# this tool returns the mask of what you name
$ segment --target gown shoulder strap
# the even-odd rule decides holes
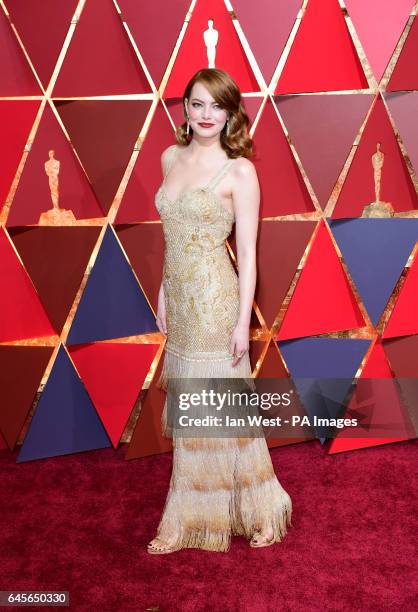
[[[223,165],[219,171],[210,181],[206,186],[206,187],[213,190],[226,174],[235,160],[236,159],[228,159],[224,165]]]
[[[164,178],[168,175],[169,171],[176,156],[177,150],[177,145],[173,145],[169,148],[167,158],[167,162],[165,170]]]

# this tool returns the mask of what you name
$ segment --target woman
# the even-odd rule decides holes
[[[156,206],[161,217],[166,245],[163,280],[160,289],[156,322],[161,332],[167,337],[163,369],[157,384],[166,390],[170,378],[250,378],[249,343],[249,328],[256,278],[255,250],[258,224],[259,188],[255,167],[248,158],[252,153],[252,142],[247,132],[248,120],[237,85],[227,73],[218,69],[202,69],[187,84],[183,99],[186,121],[177,131],[178,144],[169,147],[162,154],[163,182],[156,196]],[[168,495],[156,537],[148,545],[148,553],[162,554],[188,547],[227,552],[232,534],[245,536],[253,547],[263,547],[282,540],[291,522],[292,500],[276,479],[265,438],[187,438],[173,435],[173,468]],[[238,279],[227,252],[225,241],[236,221],[236,238],[239,273]],[[163,431],[167,435],[167,400],[163,414]]]

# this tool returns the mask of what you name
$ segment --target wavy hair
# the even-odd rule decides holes
[[[248,158],[253,155],[253,142],[248,133],[249,119],[241,98],[241,93],[236,83],[226,71],[215,68],[206,68],[198,71],[190,80],[186,87],[182,98],[185,121],[176,130],[176,140],[181,145],[186,146],[191,142],[193,130],[190,125],[191,134],[187,135],[187,117],[185,109],[185,99],[190,100],[191,91],[196,82],[202,83],[210,93],[215,101],[225,110],[229,113],[229,135],[226,134],[226,123],[220,134],[220,141],[229,158],[236,158],[242,156]]]

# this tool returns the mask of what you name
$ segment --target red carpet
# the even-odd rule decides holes
[[[255,612],[283,610],[415,610],[418,593],[417,509],[418,505],[417,467],[418,463],[418,439],[331,456],[326,456],[318,440],[271,450],[277,476],[294,501],[293,524],[283,542],[261,550],[251,550],[245,540],[234,536],[229,554],[186,549],[166,556],[149,556],[145,548],[155,531],[165,499],[171,468],[171,453],[132,461],[124,461],[125,446],[116,452],[110,449],[15,465],[16,454],[0,451],[2,477],[1,498],[1,590],[69,590],[71,609],[76,610],[190,612],[213,610]]]

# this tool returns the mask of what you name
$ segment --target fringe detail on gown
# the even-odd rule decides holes
[[[213,551],[228,552],[232,535],[241,535],[250,540],[256,531],[271,526],[275,543],[281,541],[287,533],[287,527],[291,526],[292,501],[276,477],[265,438],[190,438],[173,436],[173,467],[168,495],[157,533],[164,540],[170,539],[175,532],[179,535],[174,548],[199,548]],[[208,377],[231,378],[249,378],[251,369],[247,352],[236,367],[232,369],[230,356],[225,357],[225,352],[203,354],[204,358],[200,360],[198,354],[189,353],[184,357],[170,347],[166,353],[162,372],[157,385],[166,390],[169,377],[200,378]],[[167,429],[167,399],[162,416],[163,434],[172,435]]]
[[[251,366],[248,352],[246,352],[235,367],[232,367],[232,361],[231,356],[227,355],[222,351],[217,352],[193,353],[188,352],[187,356],[181,354],[179,349],[173,348],[166,345],[162,370],[156,386],[167,391],[168,378],[184,378],[188,379],[193,378],[206,379],[215,378],[237,378],[246,379],[251,389],[255,391],[255,386],[251,378]],[[166,399],[161,420],[162,432],[165,437],[173,437],[172,429],[167,425],[167,397]]]
[[[257,530],[267,526],[272,526],[274,542],[282,541],[287,532],[287,527],[291,526],[292,502],[290,497],[280,484],[275,475],[266,443],[264,438],[248,439],[223,439],[225,449],[206,447],[204,437],[199,450],[186,448],[183,443],[185,439],[176,438],[173,459],[173,470],[169,492],[157,534],[163,539],[168,539],[175,533],[179,533],[175,548],[198,548],[215,551],[228,552],[232,535],[242,535],[249,540]]]

